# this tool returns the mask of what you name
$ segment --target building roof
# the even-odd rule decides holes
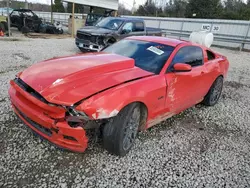
[[[65,2],[69,2],[83,5],[97,7],[113,10],[118,10],[118,0],[62,0]]]

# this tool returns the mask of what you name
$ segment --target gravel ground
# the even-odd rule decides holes
[[[9,80],[13,78],[17,72],[38,61],[58,56],[79,53],[72,39],[53,39],[49,40],[43,39],[30,39],[22,41],[0,41],[0,123],[0,187],[133,187],[250,187],[250,115],[250,54],[246,52],[239,52],[216,48],[215,49],[229,58],[231,65],[221,100],[216,106],[207,108],[201,105],[191,108],[180,114],[145,132],[140,133],[135,145],[127,156],[121,158],[109,154],[102,148],[101,143],[91,143],[87,151],[82,154],[62,151],[36,136],[15,116],[10,107],[7,91],[9,84]]]

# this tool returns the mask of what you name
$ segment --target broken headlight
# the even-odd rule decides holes
[[[85,120],[85,121],[89,120],[89,118],[84,112],[76,110],[76,109],[73,108],[75,107],[66,107],[66,109],[69,115],[73,117],[76,117],[81,120]]]
[[[104,43],[105,37],[103,36],[98,36],[97,39],[97,41],[96,41],[98,45],[103,45],[101,46],[105,45],[105,41]]]
[[[64,107],[66,110],[65,118],[68,123],[71,127],[74,127],[83,126],[83,123],[86,123],[89,119],[89,118],[84,112],[78,111],[72,106],[70,107],[65,107],[64,105]]]

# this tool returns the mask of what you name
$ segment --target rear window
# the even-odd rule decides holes
[[[134,40],[130,40],[126,39],[118,42],[110,46],[103,50],[104,52],[117,54],[120,55],[127,57],[133,58],[135,61],[135,65],[140,68],[147,71],[152,72],[156,74],[159,74],[169,57],[172,52],[173,52],[174,48],[174,47],[157,43],[144,41]]]
[[[207,52],[208,60],[212,60],[215,59],[215,54],[208,50],[205,52]]]

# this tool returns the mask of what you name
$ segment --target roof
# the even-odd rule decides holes
[[[114,10],[118,10],[118,0],[63,0],[61,1],[68,2],[84,5],[89,6],[98,7],[106,9]]]
[[[175,47],[180,44],[183,43],[189,43],[186,41],[175,39],[165,37],[151,36],[133,36],[131,37],[126,38],[128,39],[139,40],[151,42],[154,42],[162,44],[171,46]]]
[[[32,12],[32,10],[30,9],[14,9],[13,11],[26,12]]]
[[[143,21],[143,19],[139,18],[135,18],[121,17],[108,17],[109,19],[113,19],[127,21]]]

